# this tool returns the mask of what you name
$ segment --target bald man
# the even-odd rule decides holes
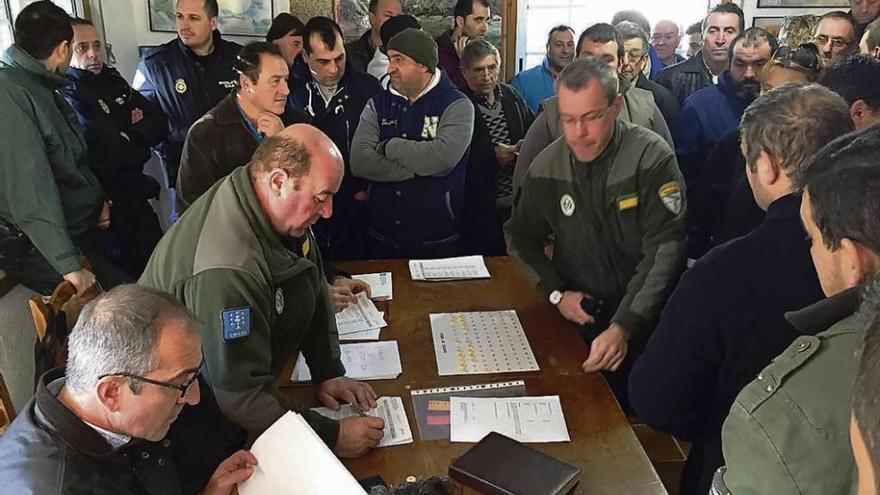
[[[681,40],[681,34],[679,26],[674,21],[668,20],[660,20],[655,24],[653,32],[651,33],[650,44],[654,47],[661,62],[664,67],[675,64],[684,60],[685,58],[675,52],[678,47]]]
[[[263,141],[248,164],[238,168],[202,195],[164,236],[153,255],[139,283],[167,291],[177,297],[206,324],[201,328],[206,377],[213,387],[220,411],[254,438],[290,409],[301,414],[317,433],[342,458],[362,455],[381,440],[384,424],[381,419],[361,417],[336,421],[321,416],[282,395],[275,384],[288,361],[302,351],[308,364],[322,404],[337,410],[340,403],[357,403],[366,410],[375,407],[376,394],[369,385],[344,377],[335,323],[322,270],[322,259],[310,227],[321,218],[331,217],[334,194],[338,191],[343,175],[343,159],[338,149],[326,135],[310,125],[296,124]],[[193,414],[214,414],[200,404]]]

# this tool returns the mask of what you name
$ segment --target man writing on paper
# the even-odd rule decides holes
[[[374,408],[376,395],[369,385],[346,378],[339,352],[338,337],[322,269],[323,262],[310,227],[318,220],[331,216],[333,197],[340,185],[344,168],[339,150],[327,136],[310,125],[297,124],[262,142],[248,165],[238,168],[202,195],[160,241],[140,282],[175,294],[207,324],[203,329],[206,375],[215,392],[221,412],[255,438],[289,409],[299,412],[339,457],[357,457],[376,445],[382,436],[383,420],[374,418],[352,418],[336,422],[288,400],[275,385],[286,363],[301,351],[307,360],[321,402],[334,409],[342,402],[357,403],[365,409]],[[207,414],[207,406],[193,414]]]
[[[566,319],[583,326],[584,338],[590,342],[590,352],[582,367],[587,372],[604,371],[621,404],[626,404],[626,372],[651,331],[666,298],[684,266],[684,231],[685,199],[682,180],[671,147],[656,133],[617,119],[623,103],[616,71],[600,59],[592,57],[571,62],[557,78],[557,94],[564,137],[556,140],[536,157],[524,180],[510,220],[505,226],[509,252],[525,263],[538,280],[538,288]],[[552,239],[556,249],[550,259],[545,253],[544,247]]]

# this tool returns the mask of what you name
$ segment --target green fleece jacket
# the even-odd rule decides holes
[[[299,412],[330,447],[335,446],[339,424],[289,400],[277,389],[276,382],[286,363],[301,351],[305,356],[315,383],[343,375],[345,370],[340,360],[338,336],[316,241],[310,231],[303,239],[284,239],[275,233],[261,209],[244,165],[216,184],[197,200],[159,242],[139,283],[167,291],[178,298],[204,322],[201,333],[206,368],[204,374],[214,389],[220,408],[228,418],[248,431],[252,437],[261,433],[288,410]]]
[[[685,265],[685,242],[684,221],[686,210],[682,178],[672,149],[659,135],[644,128],[618,119],[610,142],[595,160],[586,164],[576,160],[563,137],[556,140],[536,157],[526,176],[510,219],[505,228],[510,253],[523,261],[534,273],[540,290],[545,297],[557,289],[578,290],[618,307],[610,322],[620,324],[634,336],[644,338],[653,327],[664,303]],[[552,261],[544,254],[543,246],[552,239],[554,246]]]
[[[0,120],[0,134],[3,138],[0,148],[0,218],[19,227],[58,273],[63,275],[81,268],[71,237],[84,233],[96,223],[105,196],[87,161],[85,141],[75,114],[58,91],[68,81],[61,75],[48,71],[44,65],[13,44],[0,56],[0,106],[2,113]]]

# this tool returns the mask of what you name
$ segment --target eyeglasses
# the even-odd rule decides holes
[[[604,117],[613,105],[613,101],[612,104],[610,104],[603,109],[590,112],[582,115],[582,116],[574,118],[570,117],[562,117],[561,122],[562,120],[563,125],[573,125],[578,122],[591,123],[596,121]]]
[[[834,37],[830,38],[826,35],[817,35],[813,37],[813,42],[821,46],[825,46],[830,40],[832,48],[838,49],[842,49],[848,47],[852,42],[841,37]]]
[[[182,400],[190,388],[197,380],[201,374],[201,370],[204,365],[204,357],[190,380],[182,384],[173,383],[154,380],[130,373],[121,372],[117,373],[105,374],[98,377],[99,380],[110,376],[119,376],[146,383],[171,389],[181,392],[178,400]]]
[[[792,49],[787,46],[780,46],[773,55],[772,59],[778,61],[783,65],[788,66],[793,64],[809,70],[817,71],[821,69],[821,63],[817,46],[809,43],[800,44],[797,49]]]

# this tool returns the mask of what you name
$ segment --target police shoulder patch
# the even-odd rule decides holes
[[[245,337],[249,335],[250,331],[251,316],[249,307],[226,309],[222,311],[221,316],[223,335],[225,341],[233,340]]]
[[[676,181],[672,181],[661,185],[658,191],[658,194],[664,206],[671,212],[676,215],[681,213],[683,206],[683,199],[681,189],[679,183]]]

